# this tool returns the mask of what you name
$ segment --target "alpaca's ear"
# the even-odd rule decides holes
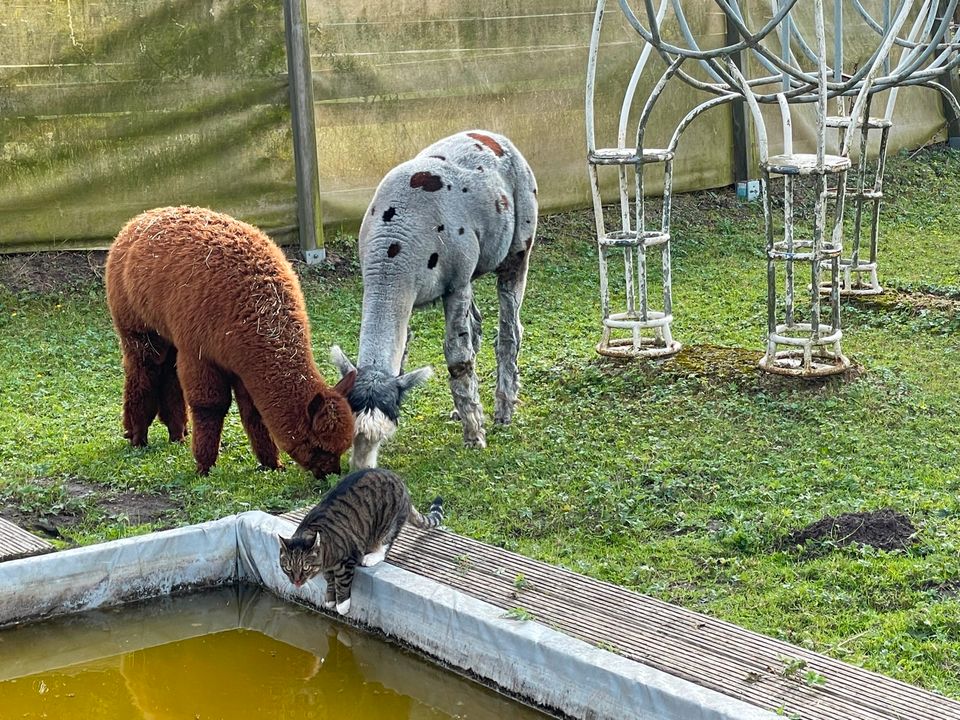
[[[340,381],[334,386],[334,390],[343,397],[346,398],[354,387],[357,375],[357,370],[353,369],[344,375]]]
[[[358,369],[354,365],[338,345],[333,345],[330,350],[330,354],[331,360],[340,373],[342,378],[347,375],[352,371],[354,372]]]
[[[312,420],[325,403],[325,399],[323,393],[318,393],[311,401],[308,405],[307,413]]]
[[[401,399],[408,391],[425,382],[434,374],[431,367],[426,366],[411,372],[402,374],[396,378],[397,386]]]
[[[347,422],[352,416],[351,410],[345,396],[332,394],[329,389],[314,396],[307,408],[307,413],[314,431],[323,434],[328,433]],[[355,379],[355,373],[351,373],[339,383],[334,390],[339,393],[342,385],[348,393]],[[342,405],[346,405],[346,417],[342,410]],[[343,398],[338,402],[338,398]]]

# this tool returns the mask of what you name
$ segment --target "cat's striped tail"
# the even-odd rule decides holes
[[[426,515],[421,514],[415,507],[412,506],[408,517],[408,522],[416,527],[423,529],[430,529],[435,528],[441,525],[444,517],[443,505],[443,501],[441,497],[437,497],[432,501],[429,511]]]

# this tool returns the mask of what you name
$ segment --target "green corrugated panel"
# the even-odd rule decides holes
[[[294,171],[287,93],[281,0],[102,0],[0,0],[0,250],[104,245],[128,217],[148,207],[174,203],[207,205],[271,229],[296,227]],[[510,135],[537,172],[543,210],[588,205],[583,100],[587,50],[595,0],[397,0],[308,0],[323,218],[329,224],[357,224],[379,180],[392,167],[440,137],[459,130],[482,127]],[[732,183],[732,128],[729,105],[698,118],[682,139],[675,163],[675,188],[682,192]],[[642,45],[620,17],[616,2],[609,2],[598,74],[597,141],[614,145],[621,97]],[[900,95],[890,149],[924,143],[943,126],[939,98],[931,91],[911,90]],[[647,131],[647,146],[666,144],[679,119],[705,96],[674,80],[654,113]],[[694,33],[708,46],[724,43],[723,16],[712,3],[684,2]],[[847,61],[866,56],[872,47],[869,29],[850,22]],[[637,93],[638,107],[663,70],[662,61],[651,57]],[[801,110],[793,126],[798,147],[810,138],[810,124]],[[770,12],[765,0],[749,2],[754,27]],[[771,142],[776,144],[779,124],[776,107],[770,110]],[[678,39],[677,29],[667,22],[666,36]],[[658,178],[652,176],[647,190],[659,191]],[[803,28],[805,5],[795,12]],[[639,106],[631,119],[631,144]]]
[[[289,229],[296,225],[295,194],[281,3],[244,0],[139,0],[5,2],[0,37],[0,250],[105,246],[128,218],[147,208],[170,204],[193,204],[213,207],[269,229]]]

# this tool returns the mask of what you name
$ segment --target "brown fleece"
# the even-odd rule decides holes
[[[356,376],[347,375],[333,389],[324,382],[313,360],[309,324],[302,293],[293,270],[279,248],[257,228],[211,210],[186,206],[149,210],[125,224],[108,254],[106,273],[107,300],[120,341],[125,373],[123,422],[126,436],[134,446],[146,446],[148,428],[158,413],[173,442],[186,437],[185,394],[193,429],[192,449],[199,473],[206,474],[216,461],[224,419],[234,393],[244,428],[258,460],[269,469],[281,467],[277,445],[316,476],[340,472],[340,457],[353,442],[353,415],[345,398]]]

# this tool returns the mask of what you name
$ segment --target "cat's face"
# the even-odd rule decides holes
[[[279,557],[280,566],[284,573],[296,587],[300,587],[305,583],[325,570],[322,549],[318,546],[315,535],[309,538],[293,537],[288,539],[278,535],[280,548]]]

